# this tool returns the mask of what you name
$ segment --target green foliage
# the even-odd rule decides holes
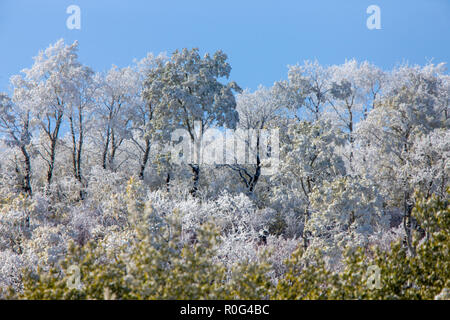
[[[426,237],[421,239],[416,238],[414,242],[416,254],[411,256],[400,242],[393,244],[390,251],[386,252],[378,248],[367,250],[359,249],[348,256],[345,270],[339,275],[340,283],[337,298],[356,299],[432,299],[450,287],[449,231],[450,225],[450,212],[449,201],[432,196],[428,199],[418,196],[418,200],[412,214],[426,230]],[[380,272],[380,289],[370,289],[367,285],[367,276],[361,272],[367,269],[372,265],[378,267]]]
[[[278,211],[273,220],[269,225],[269,233],[275,235],[282,235],[284,232],[287,226],[287,224],[284,216],[279,212]]]
[[[104,299],[111,297],[119,299],[255,299],[264,295],[270,287],[270,281],[264,275],[267,269],[254,265],[238,265],[231,271],[231,279],[227,280],[225,268],[220,264],[214,262],[214,246],[216,233],[210,227],[206,226],[199,231],[197,243],[180,247],[180,243],[173,239],[165,240],[163,236],[155,239],[144,238],[135,243],[130,253],[126,253],[125,247],[115,256],[107,257],[106,251],[103,245],[91,242],[82,247],[78,247],[72,244],[65,259],[61,264],[61,272],[56,268],[47,271],[40,269],[37,273],[27,272],[24,277],[24,290],[20,293],[12,293],[12,297],[30,299]],[[68,270],[72,265],[80,267],[80,278],[81,288],[70,289],[69,285],[74,279]]]
[[[182,242],[181,226],[175,212],[172,217],[165,220],[157,219],[149,204],[142,201],[141,183],[131,179],[127,188],[128,207],[131,228],[122,232],[129,236],[128,243],[112,251],[108,249],[107,238],[96,243],[92,241],[83,246],[69,245],[68,253],[63,261],[48,270],[39,269],[35,272],[28,270],[24,271],[23,292],[10,292],[10,298],[37,299],[213,299],[255,299],[266,294],[271,286],[269,280],[265,275],[268,271],[268,266],[264,264],[260,266],[248,264],[235,265],[229,277],[224,266],[214,260],[218,236],[218,230],[211,224],[206,223],[198,229],[195,243]],[[77,283],[72,267],[79,268],[79,286],[74,288],[71,284]]]
[[[332,289],[334,275],[329,271],[328,271],[322,258],[320,252],[316,252],[315,260],[309,261],[303,258],[303,250],[300,248],[293,253],[292,258],[287,261],[288,270],[284,277],[279,281],[272,299],[286,300],[311,299],[327,299],[329,296]]]
[[[394,243],[389,251],[384,251],[379,248],[361,248],[348,250],[342,270],[335,272],[328,269],[319,250],[305,258],[304,251],[301,247],[285,262],[287,271],[275,286],[267,275],[270,269],[268,264],[242,263],[229,270],[215,260],[215,249],[218,243],[218,230],[209,222],[199,228],[194,242],[183,242],[180,224],[176,213],[163,221],[152,218],[151,205],[141,201],[138,183],[131,180],[127,189],[132,229],[123,231],[129,236],[127,244],[110,251],[105,238],[97,243],[90,242],[81,247],[71,243],[64,261],[48,270],[38,269],[36,273],[27,269],[23,276],[23,291],[11,292],[9,297],[32,299],[252,299],[447,299],[450,286],[449,239],[450,217],[449,201],[435,197],[419,199],[413,211],[414,216],[427,232],[425,238],[415,240],[416,255],[410,255],[400,242]],[[370,268],[378,268],[380,284],[378,288],[369,285]],[[69,288],[74,279],[70,266],[77,266],[80,270],[80,287]]]
[[[434,299],[438,294],[440,298],[448,298],[448,290],[450,286],[449,232],[450,226],[450,210],[449,201],[433,197],[426,199],[420,196],[413,211],[414,216],[426,231],[426,238],[415,240],[416,254],[412,256],[408,254],[401,242],[394,243],[388,252],[384,251],[379,248],[361,248],[347,251],[344,269],[340,272],[333,273],[328,270],[320,254],[316,254],[315,258],[309,261],[303,257],[303,250],[298,249],[287,263],[288,271],[278,284],[274,298],[279,299]],[[369,285],[370,275],[368,271],[373,266],[379,270],[380,288]],[[447,194],[450,195],[450,188]]]

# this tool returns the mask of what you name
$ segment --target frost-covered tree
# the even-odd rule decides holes
[[[240,89],[234,81],[224,84],[219,80],[230,76],[231,67],[227,61],[227,55],[218,50],[214,55],[205,54],[202,58],[198,49],[184,49],[173,53],[168,61],[148,74],[145,93],[147,97],[155,97],[167,106],[158,110],[155,115],[160,125],[164,126],[164,122],[175,128],[182,128],[187,130],[191,142],[198,145],[201,137],[206,130],[212,126],[234,128],[238,119],[236,109],[236,104],[233,90],[240,91]],[[194,163],[190,164],[193,174],[193,194],[197,193],[200,174],[200,164],[194,158]],[[196,133],[196,121],[199,125]]]
[[[70,129],[71,145],[72,160],[73,174],[76,180],[83,185],[85,184],[85,180],[83,179],[82,166],[85,138],[90,128],[88,127],[92,124],[92,120],[94,105],[94,99],[96,87],[93,77],[94,72],[86,67],[80,75],[72,80],[75,82],[74,87],[73,96],[68,105],[66,113]]]
[[[327,256],[330,263],[336,263],[340,261],[341,255],[347,248],[365,247],[368,243],[369,237],[377,232],[385,232],[389,229],[390,216],[383,211],[382,199],[375,187],[370,181],[349,177],[344,177],[330,182],[326,181],[312,192],[310,197],[311,205],[311,215],[305,226],[305,230],[308,231],[310,245],[309,250],[313,251],[319,247]]]
[[[237,110],[239,117],[239,122],[237,126],[238,131],[234,134],[235,144],[242,144],[245,148],[248,158],[246,163],[239,163],[239,158],[243,158],[244,154],[238,154],[232,150],[225,149],[225,151],[229,157],[227,166],[238,173],[240,178],[248,192],[253,193],[262,173],[262,168],[271,144],[271,136],[267,135],[268,131],[263,132],[262,130],[274,129],[278,129],[282,118],[283,112],[286,107],[285,101],[281,100],[275,91],[275,87],[269,88],[259,87],[256,91],[252,92],[246,90],[237,96]],[[236,148],[234,143],[230,143],[229,148]]]
[[[344,64],[333,66],[329,68],[330,76],[330,83],[328,101],[328,114],[335,123],[348,133],[349,151],[347,155],[348,160],[351,170],[354,154],[354,136],[355,126],[358,121],[367,117],[368,112],[373,108],[380,96],[384,78],[383,72],[373,65],[367,62],[359,63],[355,59],[344,62]]]
[[[320,188],[326,181],[331,182],[346,175],[346,171],[344,162],[342,158],[336,151],[337,148],[345,143],[345,136],[339,129],[333,126],[329,121],[323,120],[315,122],[303,121],[299,122],[295,121],[290,124],[287,133],[280,150],[280,168],[271,178],[273,185],[273,197],[272,202],[278,209],[286,212],[292,210],[301,221],[304,226],[311,214],[310,209],[311,202],[310,195],[316,188]],[[307,246],[306,239],[307,234],[304,234],[305,246]]]
[[[130,135],[132,112],[138,103],[139,95],[139,74],[131,67],[120,68],[113,66],[107,73],[98,73],[95,78],[97,83],[95,115],[96,123],[96,129],[93,133],[94,143],[98,144],[101,150],[99,154],[101,161],[101,165],[105,169],[117,170],[122,164],[115,162],[117,155],[121,152],[120,148],[122,144]],[[127,151],[123,150],[124,154]]]
[[[411,154],[408,158],[407,165],[411,174],[412,183],[414,187],[424,194],[426,198],[434,194],[444,198],[446,193],[446,189],[449,185],[450,167],[450,130],[443,128],[432,130],[429,134],[416,138],[412,147]]]
[[[320,65],[316,59],[315,61],[305,61],[303,65],[290,66],[288,73],[288,83],[286,87],[288,89],[298,102],[299,97],[304,99],[302,104],[294,103],[294,115],[299,119],[305,119],[313,121],[319,120],[322,116],[323,111],[328,99],[331,84],[330,81],[331,75],[328,67]],[[304,109],[300,109],[299,106],[304,106]]]
[[[156,69],[161,68],[167,58],[163,55],[156,56],[149,54],[144,58],[137,62],[136,69],[138,77],[136,85],[138,86],[136,101],[136,105],[129,110],[132,115],[131,134],[129,139],[134,143],[139,154],[139,170],[138,175],[141,180],[144,179],[145,170],[150,159],[150,153],[152,140],[156,140],[155,133],[156,129],[154,115],[156,108],[163,108],[161,97],[157,94],[161,94],[161,90],[145,90],[145,82],[148,76]]]
[[[13,102],[5,93],[0,93],[0,136],[3,136],[7,146],[14,147],[19,149],[23,160],[16,164],[16,171],[21,175],[21,186],[24,192],[32,196],[32,190],[31,179],[32,173],[30,147],[32,128],[30,116],[30,110],[26,108],[23,101],[17,101],[16,105]],[[16,95],[21,96],[17,92],[22,89],[17,88]]]
[[[48,186],[51,184],[55,166],[55,161],[57,153],[58,142],[65,114],[67,113],[69,106],[75,105],[80,96],[77,93],[79,82],[90,72],[88,68],[79,63],[77,54],[78,44],[76,41],[70,45],[66,45],[62,39],[37,54],[39,55],[34,58],[34,63],[31,68],[22,70],[24,75],[15,77],[13,82],[21,88],[17,92],[17,99],[22,101],[32,98],[28,102],[33,122],[36,122],[40,129],[41,143],[39,150],[40,155],[47,165],[47,172],[46,181]]]
[[[392,205],[403,208],[404,223],[408,245],[412,252],[411,239],[411,212],[414,202],[412,198],[414,186],[412,179],[412,173],[409,167],[409,162],[414,153],[413,144],[421,134],[427,134],[435,129],[442,128],[448,129],[448,121],[444,113],[449,106],[442,102],[446,99],[447,89],[445,83],[442,79],[444,70],[443,64],[437,65],[429,64],[423,67],[405,65],[393,70],[389,75],[389,81],[385,99],[373,110],[369,114],[367,118],[358,125],[358,136],[360,147],[360,151],[366,155],[359,165],[360,171],[370,175],[380,186],[382,191],[390,201]]]

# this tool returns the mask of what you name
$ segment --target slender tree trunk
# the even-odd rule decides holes
[[[166,191],[169,192],[170,192],[170,178],[171,180],[170,172],[167,173],[166,182]]]
[[[75,133],[73,119],[71,115],[69,118],[71,131],[72,141],[72,159],[73,173],[76,179],[79,180],[78,178],[77,159],[77,148],[76,137]]]
[[[257,137],[256,150],[256,167],[255,172],[253,176],[250,180],[249,185],[249,192],[252,193],[253,193],[257,183],[259,180],[261,173],[261,164],[260,145],[260,136],[258,133]]]
[[[197,196],[199,179],[200,173],[200,169],[199,165],[191,165],[191,167],[193,174],[193,186],[190,192],[195,198]]]
[[[79,134],[78,141],[77,160],[77,173],[79,182],[82,183],[82,170],[81,172],[82,151],[84,140],[84,132],[82,111],[81,109],[79,112]]]
[[[257,183],[259,180],[261,173],[261,166],[260,157],[258,153],[257,157],[257,161],[255,173],[251,179],[249,185],[249,192],[252,193],[253,193]]]
[[[55,160],[56,154],[56,141],[51,141],[51,142],[50,161],[49,161],[47,173],[47,185],[50,186],[52,180],[54,167]]]
[[[107,154],[108,154],[110,139],[110,130],[111,130],[109,125],[108,124],[106,135],[106,140],[103,151],[102,158],[102,165],[103,169],[106,169]]]
[[[412,243],[412,221],[411,216],[412,210],[412,206],[408,204],[409,194],[406,190],[404,193],[404,210],[403,225],[405,232],[406,243],[409,251],[411,255],[415,256],[416,253]]]
[[[56,119],[55,127],[52,134],[48,132],[50,140],[50,159],[48,163],[47,180],[47,185],[50,186],[51,184],[53,175],[56,156],[56,150],[58,137],[63,115],[62,111],[61,113],[59,113]]]
[[[349,161],[350,165],[350,169],[353,170],[353,159],[354,155],[353,151],[354,147],[353,126],[353,114],[351,108],[351,107],[348,108],[349,114],[349,135],[350,149],[351,147]]]
[[[79,120],[78,127],[78,138],[74,129],[75,125],[74,126],[73,116],[69,116],[72,139],[72,160],[74,177],[78,180],[83,189],[85,187],[83,183],[81,168],[82,154],[83,142],[84,136],[83,129],[84,131],[83,124],[83,120],[82,111],[83,110],[79,109],[78,122]],[[84,199],[85,194],[83,190],[80,190],[80,199]]]
[[[25,161],[25,171],[23,187],[24,191],[30,196],[32,196],[31,177],[31,162],[29,154],[27,151],[25,146],[21,146],[21,151],[24,157]]]
[[[114,164],[115,157],[118,149],[122,143],[124,138],[116,139],[116,134],[115,136],[114,130],[111,130],[111,140],[110,144],[111,146],[111,150],[108,161],[110,170],[115,171]]]
[[[150,139],[147,137],[145,140],[145,149],[141,165],[139,175],[140,180],[143,180],[144,178],[145,169],[149,158],[150,150],[151,142],[150,144]]]
[[[110,156],[108,160],[109,165],[110,169],[113,169],[114,161],[116,153],[117,148],[116,147],[116,141],[115,137],[114,130],[111,130],[111,149]]]

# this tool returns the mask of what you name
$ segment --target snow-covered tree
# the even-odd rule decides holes
[[[382,71],[368,62],[358,63],[355,59],[347,61],[341,65],[333,66],[329,68],[330,76],[330,82],[327,111],[328,115],[333,121],[337,125],[347,132],[349,145],[347,155],[348,160],[351,170],[354,154],[354,136],[355,126],[358,121],[367,117],[368,112],[371,110],[380,98],[381,90],[384,83],[384,75]]]
[[[269,152],[269,148],[272,143],[272,137],[266,130],[272,129],[277,130],[282,121],[281,120],[286,108],[286,104],[275,91],[275,87],[269,88],[259,87],[256,91],[252,92],[246,90],[237,96],[237,110],[239,117],[238,130],[233,136],[235,143],[229,143],[225,151],[228,157],[226,166],[237,172],[247,191],[253,193],[262,173],[263,166]],[[236,148],[235,144],[242,144],[245,148],[241,154],[234,152]],[[242,161],[245,155],[244,151],[247,155],[247,161]],[[273,159],[270,161],[278,161],[278,159]],[[276,164],[270,163],[271,166]]]
[[[375,109],[370,112],[366,120],[360,122],[358,126],[358,135],[360,150],[365,156],[359,164],[360,171],[370,175],[380,186],[386,198],[391,200],[391,205],[403,207],[404,223],[409,248],[411,249],[411,212],[414,202],[412,198],[414,186],[412,179],[412,173],[409,166],[409,162],[414,153],[413,144],[420,135],[426,135],[434,129],[443,128],[448,131],[448,119],[446,119],[445,112],[448,107],[445,103],[447,89],[443,80],[444,65],[427,64],[425,67],[404,65],[392,71],[389,75],[388,87],[385,98]]]
[[[155,56],[149,53],[145,58],[135,62],[133,69],[135,75],[132,80],[136,88],[131,91],[135,96],[130,96],[130,102],[127,111],[130,116],[130,131],[129,138],[134,145],[138,160],[138,167],[137,174],[142,181],[145,171],[151,157],[151,144],[157,140],[156,134],[154,114],[157,107],[162,107],[161,100],[154,96],[145,96],[144,89],[147,76],[155,69],[159,68],[168,59],[163,55]]]
[[[30,111],[23,105],[24,101],[18,101],[15,105],[12,100],[4,93],[0,93],[0,133],[5,141],[7,146],[17,148],[19,149],[23,160],[16,164],[16,170],[21,176],[21,186],[24,192],[32,196],[32,190],[31,179],[32,173],[30,147],[32,127],[30,116]],[[21,91],[18,87],[16,92]]]
[[[121,165],[122,161],[117,164],[115,160],[119,153],[127,153],[119,148],[130,135],[132,113],[138,104],[139,94],[139,74],[131,67],[120,68],[113,66],[107,73],[98,73],[95,77],[97,83],[96,98],[96,104],[94,112],[96,121],[95,130],[92,134],[94,142],[99,146],[100,150],[99,155],[101,159],[101,165],[105,169],[117,170]]]
[[[24,101],[31,98],[27,103],[33,120],[39,126],[41,138],[41,145],[38,152],[47,165],[47,173],[46,180],[48,187],[52,181],[57,153],[58,142],[64,118],[70,106],[77,105],[80,96],[77,92],[79,88],[79,83],[90,73],[90,69],[79,63],[77,54],[78,44],[76,41],[70,45],[66,45],[62,39],[37,54],[39,55],[34,58],[34,63],[31,68],[22,70],[24,76],[17,76],[13,78],[13,84],[19,88],[16,92],[17,96],[16,99],[20,101]]]
[[[308,233],[309,251],[314,252],[318,247],[325,253],[331,264],[339,262],[344,251],[350,248],[365,247],[369,241],[369,237],[379,231],[385,232],[389,229],[390,217],[383,209],[382,199],[375,187],[370,181],[349,177],[344,177],[330,182],[326,181],[312,192],[310,197],[311,205],[311,215],[304,228]]]
[[[434,194],[445,198],[446,189],[449,185],[450,167],[450,130],[442,128],[432,130],[429,134],[417,137],[413,144],[410,157],[408,158],[407,165],[411,175],[412,183],[416,189],[425,194],[427,198]]]
[[[286,87],[295,98],[297,103],[293,103],[295,117],[300,119],[313,120],[317,121],[321,118],[326,104],[328,100],[331,83],[330,81],[331,77],[330,71],[328,67],[320,65],[316,59],[315,61],[305,61],[303,65],[290,66],[288,73],[288,83]],[[298,105],[299,98],[304,99],[302,104]],[[300,109],[300,106],[304,106],[304,109]]]
[[[166,107],[157,109],[155,116],[159,121],[157,122],[164,127],[164,122],[175,128],[182,128],[187,130],[191,142],[198,145],[201,137],[206,130],[212,126],[234,128],[238,119],[236,109],[236,104],[233,91],[241,91],[235,82],[231,82],[224,84],[219,81],[230,76],[231,67],[227,61],[227,55],[218,50],[214,55],[205,54],[202,58],[198,49],[184,50],[174,52],[166,63],[160,65],[147,75],[145,94],[149,99],[160,100]],[[199,161],[194,159],[194,163],[190,164],[193,174],[193,183],[192,194],[196,193],[198,188],[200,169]],[[200,124],[196,133],[196,122]]]
[[[85,138],[90,129],[93,120],[94,100],[96,85],[93,79],[94,72],[90,68],[86,68],[75,78],[73,78],[74,86],[73,95],[68,103],[66,114],[70,128],[71,146],[72,160],[73,174],[76,180],[83,185],[85,184],[82,172],[82,166]]]
[[[280,152],[280,167],[277,173],[272,176],[271,180],[273,184],[273,197],[272,202],[278,209],[286,212],[292,210],[301,221],[304,226],[311,214],[310,209],[311,200],[310,196],[314,189],[319,188],[326,182],[331,182],[346,175],[346,171],[344,162],[342,158],[336,151],[337,148],[345,143],[345,136],[339,129],[333,126],[329,121],[324,120],[320,120],[316,122],[303,121],[299,122],[295,121],[290,124]]]

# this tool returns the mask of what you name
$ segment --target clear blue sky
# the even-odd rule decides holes
[[[318,59],[321,64],[341,64],[347,57],[370,61],[386,69],[404,61],[421,64],[432,58],[437,62],[450,62],[450,0],[316,0],[312,1],[290,0],[265,1],[235,0],[218,1],[214,0],[196,1],[148,0],[0,0],[0,91],[7,91],[10,76],[31,65],[33,56],[60,38],[64,38],[68,44],[79,39],[81,61],[99,71],[106,70],[113,64],[120,66],[129,65],[134,58],[142,58],[148,52],[171,52],[178,48],[189,47],[199,47],[202,52],[212,52],[220,48],[227,53],[233,69],[230,77],[243,87],[255,89],[259,84],[268,85],[287,76],[287,66],[308,59]],[[81,9],[81,30],[69,30],[66,26],[66,7],[76,3]],[[366,26],[366,8],[373,3],[381,8],[381,30],[368,30]]]

